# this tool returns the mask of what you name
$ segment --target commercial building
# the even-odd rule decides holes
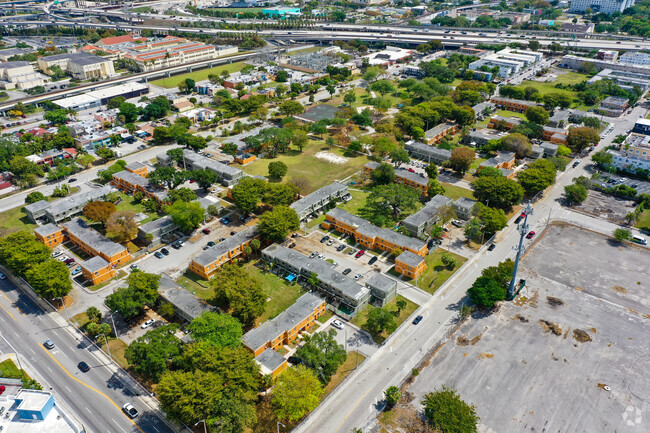
[[[650,89],[650,75],[644,73],[620,71],[616,71],[609,69],[602,69],[599,73],[589,79],[587,84],[592,84],[603,79],[615,82],[620,87],[628,90],[632,90],[636,86],[640,87],[644,92]]]
[[[92,108],[97,108],[107,104],[110,99],[119,96],[125,97],[127,99],[138,97],[149,93],[149,86],[146,84],[135,82],[128,83],[97,90],[74,96],[53,101],[57,105],[62,108],[80,111]]]
[[[637,51],[628,51],[623,54],[619,59],[620,63],[636,65],[650,66],[650,53]]]
[[[429,145],[437,144],[441,142],[446,138],[452,136],[460,130],[460,126],[453,122],[445,122],[430,129],[425,132],[425,143]]]
[[[598,59],[609,61],[616,61],[618,57],[618,51],[612,50],[606,50],[602,49],[598,51],[597,56]]]
[[[395,271],[411,279],[419,277],[427,268],[425,257],[420,256],[408,251],[403,251],[395,260]]]
[[[587,9],[591,9],[594,14],[601,13],[611,14],[615,12],[621,13],[626,9],[634,5],[636,0],[570,0],[570,12],[579,12],[584,13]]]
[[[599,71],[605,69],[609,69],[613,71],[621,71],[641,74],[650,75],[650,66],[644,65],[622,63],[620,62],[603,60],[595,58],[588,58],[571,55],[564,55],[558,64],[559,68],[560,67],[578,70],[581,68],[584,63],[588,63],[593,64],[596,70]]]
[[[540,106],[540,104],[528,101],[523,101],[515,99],[500,97],[492,97],[490,102],[494,103],[497,108],[505,110],[510,111],[521,113],[525,113],[530,107]]]
[[[391,278],[380,273],[375,273],[366,281],[366,286],[370,291],[372,303],[383,307],[397,295],[397,282]]]
[[[339,208],[335,208],[326,213],[326,218],[321,225],[326,229],[333,229],[351,236],[366,249],[376,249],[391,252],[397,249],[404,251],[408,250],[418,255],[425,256],[428,251],[426,244],[421,240],[409,237],[389,229],[380,228],[374,225],[362,218],[351,214],[346,211]]]
[[[400,183],[413,188],[420,190],[423,195],[427,195],[429,179],[425,174],[419,174],[402,169],[395,171],[394,183]],[[371,161],[365,164],[363,168],[364,172],[370,174],[380,166],[380,163],[374,162]]]
[[[618,151],[612,150],[607,151],[612,154],[613,158],[612,164],[617,168],[626,171],[633,172],[637,169],[650,169],[650,135],[646,135],[632,132],[621,145]]]
[[[413,140],[405,142],[404,148],[409,154],[413,158],[428,162],[429,163],[434,163],[440,165],[444,162],[451,159],[451,151],[447,149],[444,149],[433,146],[429,146],[421,142]]]
[[[516,50],[507,48],[495,53],[489,54],[469,64],[469,69],[475,70],[479,70],[482,66],[486,66],[490,68],[499,67],[499,76],[505,78],[517,73],[542,59],[543,54],[539,52]]]
[[[179,167],[185,170],[196,170],[205,169],[213,171],[218,177],[218,181],[225,186],[234,186],[243,176],[243,170],[218,162],[206,157],[202,156],[195,152],[188,149],[184,149],[184,160],[178,163]],[[157,160],[160,165],[167,166],[174,166],[174,161],[165,153],[157,154]]]
[[[625,110],[629,107],[629,100],[625,98],[609,96],[603,100],[600,105],[596,111],[601,114],[603,114],[612,117],[618,117],[622,115]]]
[[[347,186],[338,182],[334,182],[321,188],[291,204],[290,207],[295,210],[298,215],[300,220],[303,221],[310,215],[318,213],[328,206],[333,205],[338,201],[344,200],[345,196],[349,196],[349,191]]]
[[[451,206],[453,199],[441,195],[436,195],[430,199],[425,206],[417,212],[405,218],[401,225],[409,232],[411,236],[419,238],[426,235],[430,229],[437,222],[439,209],[444,206]]]
[[[633,128],[632,132],[640,134],[649,135],[650,135],[650,119],[641,119],[637,120]]]
[[[115,190],[109,186],[103,186],[94,188],[87,192],[79,193],[51,202],[44,200],[27,205],[24,208],[27,217],[35,224],[38,219],[45,218],[50,222],[56,224],[65,219],[72,217],[81,213],[85,205],[90,202],[104,199],[107,195]]]
[[[8,62],[0,62],[0,86],[2,89],[9,90],[17,88],[20,89],[30,89],[34,87],[41,86],[50,81],[49,77],[37,72],[35,72],[33,67],[28,61],[12,61]]]
[[[338,308],[340,314],[353,316],[366,306],[370,299],[370,290],[353,279],[344,275],[335,269],[332,264],[316,257],[312,259],[294,250],[274,244],[262,250],[262,258],[271,264],[274,272],[291,282],[307,283],[312,275],[316,274],[318,282],[315,288],[329,303]]]
[[[237,257],[244,254],[245,247],[250,246],[252,240],[259,237],[256,226],[252,226],[245,229],[209,248],[205,250],[198,256],[192,259],[189,266],[190,270],[205,279],[210,279],[219,269],[224,263],[228,263]]]
[[[388,46],[383,50],[362,57],[366,58],[371,66],[387,66],[408,60],[412,56],[415,51],[392,46]]]
[[[44,72],[50,74],[52,66],[58,66],[64,71],[68,72],[74,78],[81,80],[86,80],[104,78],[109,78],[115,75],[115,72],[112,60],[84,52],[77,52],[73,53],[67,53],[49,56],[38,57],[38,67]]]

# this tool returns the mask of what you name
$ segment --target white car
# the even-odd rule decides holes
[[[142,327],[140,328],[145,329],[151,326],[155,323],[155,320],[153,319],[149,319],[140,326]]]
[[[332,326],[340,330],[342,330],[344,327],[343,323],[340,321],[336,319],[331,322],[331,324]]]
[[[62,255],[58,257],[58,259],[60,262],[64,262],[64,261],[69,259],[70,258],[66,255]]]
[[[139,413],[138,412],[130,403],[125,403],[122,408],[127,415],[132,419],[137,417]]]
[[[55,258],[61,255],[62,253],[61,251],[55,250],[52,254],[52,258]]]
[[[360,273],[354,276],[355,281],[356,280],[360,279],[362,276],[362,274]]]

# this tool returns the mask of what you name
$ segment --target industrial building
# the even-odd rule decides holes
[[[136,82],[132,82],[88,92],[78,95],[53,101],[57,105],[62,108],[80,111],[92,108],[97,108],[107,104],[110,99],[119,96],[125,97],[127,99],[138,97],[149,93],[149,85]]]
[[[516,50],[507,48],[495,53],[489,54],[470,64],[468,69],[477,70],[483,66],[492,68],[498,65],[499,69],[498,76],[505,78],[517,73],[542,59],[543,54],[539,52]]]

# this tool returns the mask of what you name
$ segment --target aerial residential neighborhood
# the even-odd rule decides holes
[[[409,1],[295,2],[274,0],[8,1],[0,18],[0,433],[487,433],[491,432],[648,433],[650,298],[648,290],[650,214],[650,0],[456,1]]]

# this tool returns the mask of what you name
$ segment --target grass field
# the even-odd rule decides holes
[[[146,212],[143,205],[135,201],[132,196],[127,195],[121,192],[117,192],[120,195],[121,201],[116,207],[116,211],[132,211],[136,213],[143,213],[147,215],[147,218],[137,223],[141,225],[156,219],[160,217],[156,212]]]
[[[188,270],[176,280],[179,285],[199,297],[207,301],[212,298],[213,292],[208,286],[208,281],[203,279],[199,276]]]
[[[588,109],[593,106],[587,106],[577,99],[577,92],[566,89],[560,89],[555,87],[556,84],[576,84],[586,80],[590,77],[586,76],[588,75],[575,72],[570,72],[559,75],[555,80],[549,82],[529,81],[525,81],[517,87],[525,88],[526,87],[532,87],[537,89],[541,94],[554,93],[566,94],[572,97],[575,101],[573,107],[582,110]]]
[[[313,46],[315,47],[311,47],[293,51],[287,52],[287,56],[292,56],[302,54],[306,54],[315,52],[319,51],[323,49],[323,47],[317,46]]]
[[[0,362],[0,377],[11,379],[21,379],[23,383],[23,388],[28,389],[42,389],[41,385],[26,374],[24,370],[19,369],[11,358]]]
[[[333,391],[340,383],[344,381],[347,376],[354,372],[358,365],[360,365],[367,358],[362,354],[355,351],[347,352],[347,357],[343,364],[338,368],[336,373],[332,376],[330,381],[324,389],[323,398]]]
[[[498,115],[504,117],[515,117],[523,119],[525,119],[525,114],[523,113],[519,113],[511,111],[503,110],[498,110],[491,115]],[[477,122],[477,127],[486,128],[491,116],[486,116],[486,118],[482,121],[478,123]]]
[[[113,338],[108,340],[108,348],[113,359],[124,369],[128,369],[130,365],[125,357],[125,351],[128,346],[124,341],[120,339]],[[108,355],[106,348],[106,341],[103,337],[97,340],[98,346]]]
[[[350,192],[352,199],[348,202],[338,204],[337,207],[345,210],[355,215],[357,215],[360,208],[365,206],[369,192],[361,190],[350,190]],[[318,225],[325,219],[325,215],[323,214],[308,222],[306,226],[309,228],[314,227]]]
[[[207,69],[203,69],[162,79],[151,81],[149,84],[169,89],[170,88],[176,88],[178,84],[188,78],[195,80],[196,83],[208,79],[208,75],[218,75],[224,70],[230,73],[237,72],[244,68],[246,65],[242,62],[237,62],[235,63],[229,64]]]
[[[17,207],[0,213],[0,230],[3,231],[8,230],[6,231],[26,230],[30,231],[37,227],[37,225],[30,222],[26,214],[23,210],[23,207]]]
[[[394,299],[387,303],[383,308],[384,308],[392,312],[395,317],[395,321],[398,327],[418,308],[417,304],[407,299],[400,295],[397,295]],[[374,341],[380,344],[391,334],[384,331],[378,335],[371,333],[366,327],[367,314],[377,307],[368,304],[364,309],[355,316],[351,321],[354,324],[367,331],[371,334]],[[406,302],[406,307],[397,314],[398,309],[396,303],[399,299]]]
[[[259,159],[245,166],[240,166],[247,174],[268,176],[268,166],[271,162],[280,161],[285,163],[288,167],[288,171],[282,182],[286,183],[294,177],[304,177],[310,180],[311,185],[308,192],[312,192],[319,188],[331,183],[336,180],[341,180],[360,170],[368,160],[365,156],[350,157],[345,164],[336,164],[314,156],[319,152],[330,152],[342,157],[345,151],[336,147],[329,148],[325,143],[318,141],[310,141],[309,145],[304,148],[303,153],[293,149],[273,159]]]
[[[636,227],[642,230],[650,232],[650,210],[646,208],[641,214],[638,220],[636,221],[635,226]]]
[[[441,183],[445,189],[445,196],[456,200],[461,197],[465,197],[470,199],[474,199],[473,193],[471,190],[454,185],[447,183],[441,182]]]
[[[415,281],[416,286],[427,292],[432,294],[458,270],[468,259],[453,253],[449,252],[439,248],[427,256],[426,260],[427,268],[423,274]],[[455,258],[457,263],[454,269],[447,269],[442,263],[441,259],[443,254],[448,254]],[[391,269],[390,273],[394,273],[394,269]],[[415,282],[412,279],[411,283]]]

